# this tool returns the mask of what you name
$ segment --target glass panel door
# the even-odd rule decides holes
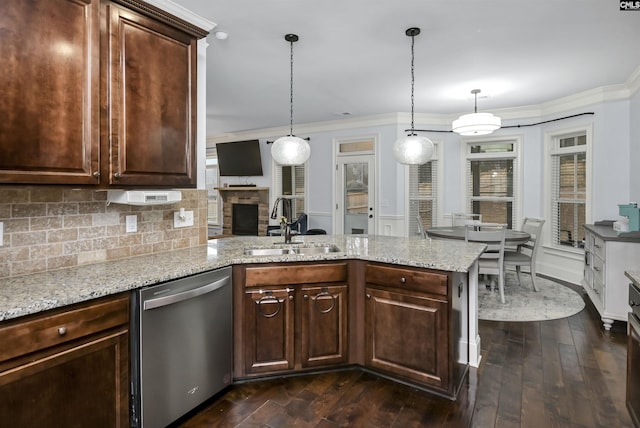
[[[338,157],[338,171],[337,208],[338,212],[337,219],[337,232],[344,234],[362,234],[375,233],[375,219],[373,190],[371,186],[374,182],[373,176],[374,172],[373,163],[374,156],[369,155],[361,156],[344,156]]]

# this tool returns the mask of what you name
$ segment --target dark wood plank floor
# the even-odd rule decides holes
[[[315,427],[319,428],[348,427],[479,427],[533,427],[633,427],[625,406],[626,345],[626,323],[615,322],[611,332],[604,332],[596,310],[588,303],[584,310],[567,319],[539,322],[501,322],[479,321],[483,359],[479,368],[471,369],[457,400],[453,401],[389,381],[359,370],[351,370],[278,379],[235,385],[174,425],[183,428],[206,427]]]

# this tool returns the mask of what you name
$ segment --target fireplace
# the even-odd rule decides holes
[[[223,227],[222,231],[223,235],[251,235],[266,236],[269,222],[269,187],[220,187],[215,189],[219,192],[223,202]],[[236,205],[242,206],[238,210],[243,211],[251,210],[251,212],[235,213],[237,210]],[[251,217],[251,231],[246,224],[249,222],[247,217]],[[253,206],[253,208],[248,208],[245,206]],[[240,221],[240,225],[236,224]]]
[[[232,204],[232,235],[254,236],[258,236],[258,204]]]

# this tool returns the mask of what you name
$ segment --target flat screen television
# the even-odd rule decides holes
[[[218,162],[219,176],[263,176],[259,140],[248,140],[246,141],[241,141],[225,143],[217,143],[216,147]]]

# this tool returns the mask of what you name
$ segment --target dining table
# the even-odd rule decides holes
[[[428,237],[434,239],[446,239],[465,240],[465,232],[466,226],[446,226],[444,227],[433,227],[426,230]],[[529,241],[532,236],[527,232],[510,229],[506,229],[505,236],[505,245],[514,246],[523,244]]]

